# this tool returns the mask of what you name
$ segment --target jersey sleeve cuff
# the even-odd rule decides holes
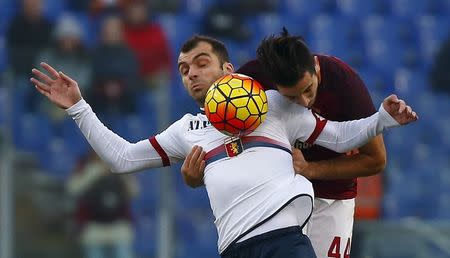
[[[65,110],[69,116],[74,117],[86,110],[88,110],[90,107],[88,103],[83,99],[81,99],[75,104]]]
[[[395,127],[401,125],[384,109],[383,104],[381,104],[379,110],[379,121],[383,128],[388,128]]]

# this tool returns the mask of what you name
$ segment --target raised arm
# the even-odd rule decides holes
[[[324,129],[315,142],[317,144],[338,152],[346,152],[361,146],[377,135],[381,134],[386,129],[403,125],[416,121],[418,117],[414,111],[402,100],[398,99],[396,95],[391,95],[384,100],[377,113],[367,118],[344,122],[340,122],[328,121]]]
[[[145,168],[156,167],[160,167],[163,165],[160,157],[157,152],[147,140],[143,140],[137,143],[130,143],[107,128],[103,124],[97,117],[88,104],[82,97],[77,82],[61,72],[57,72],[54,68],[44,62],[40,65],[51,75],[48,76],[36,69],[31,70],[36,78],[31,78],[31,81],[39,92],[45,96],[58,107],[66,109],[67,113],[72,117],[89,143],[102,160],[109,166],[112,171],[120,173],[137,171]]]
[[[381,133],[388,128],[400,126],[416,121],[418,117],[414,111],[402,100],[398,99],[396,95],[391,95],[384,100],[377,113],[369,117],[357,120],[342,122],[328,121],[318,117],[311,119],[311,116],[307,117],[303,116],[303,120],[291,119],[288,123],[288,127],[291,136],[299,135],[304,137],[304,132],[298,131],[304,128],[312,127],[307,125],[302,127],[295,126],[295,122],[314,123],[313,130],[308,138],[303,140],[311,144],[316,144],[338,152],[344,153],[353,149],[361,146],[377,135]]]

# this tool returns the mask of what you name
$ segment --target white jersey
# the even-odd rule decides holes
[[[210,125],[205,115],[201,114],[193,115],[187,114],[164,131],[148,140],[144,140],[134,144],[129,143],[104,127],[85,101],[81,101],[67,110],[74,119],[89,142],[102,159],[111,166],[112,170],[118,172],[128,172],[150,167],[158,167],[182,160],[188,155],[194,145],[199,145],[207,152],[204,179],[219,236],[219,251],[223,252],[228,245],[275,214],[295,198],[302,195],[313,196],[312,184],[302,176],[294,174],[290,146],[298,139],[305,142],[314,143],[334,150],[343,152],[358,147],[388,127],[398,125],[381,107],[379,112],[368,118],[350,122],[333,122],[320,118],[311,111],[305,108],[287,101],[276,91],[266,91],[269,106],[266,119],[253,133],[240,139],[233,139],[221,133]]]
[[[306,141],[320,123],[316,123],[316,119],[308,109],[303,108],[296,115],[295,121],[303,121],[293,130],[288,130],[287,125],[291,118],[289,112],[281,112],[279,100],[281,96],[275,91],[267,91],[269,108],[266,119],[253,133],[240,139],[233,139],[221,133],[208,123],[206,116],[202,114],[192,115],[186,115],[163,132],[159,134],[151,141],[154,146],[163,150],[162,157],[171,157],[182,159],[189,153],[194,145],[202,146],[207,153],[205,159],[207,163],[204,174],[204,181],[209,198],[219,236],[219,249],[222,253],[228,245],[258,224],[268,219],[295,197],[303,195],[313,196],[313,189],[311,184],[305,177],[295,174],[292,164],[291,145],[298,137]]]

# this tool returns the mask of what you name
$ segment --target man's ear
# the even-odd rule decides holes
[[[319,61],[317,56],[314,56],[315,65],[314,69],[315,67],[315,70],[316,74],[320,74],[320,66]]]
[[[233,64],[229,63],[230,62],[225,62],[222,67],[224,71],[226,71],[228,73],[232,73],[234,72],[234,68]]]

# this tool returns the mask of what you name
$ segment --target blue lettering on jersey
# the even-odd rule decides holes
[[[206,120],[203,121],[199,120],[192,120],[189,122],[189,126],[188,131],[197,130],[199,130],[208,127],[210,124],[210,122]]]

